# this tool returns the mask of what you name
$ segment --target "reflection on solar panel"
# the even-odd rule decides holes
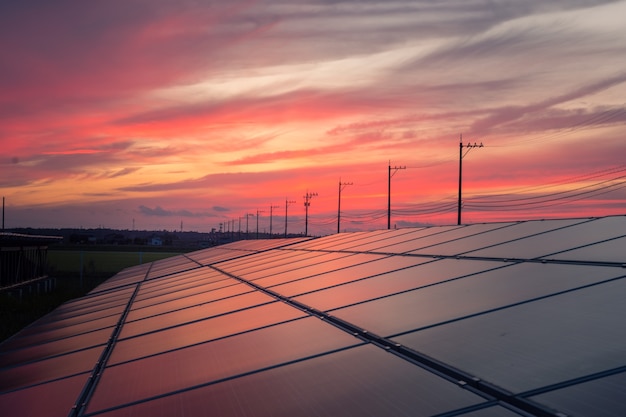
[[[626,309],[626,215],[598,218],[498,223],[339,234],[321,238],[242,241],[126,269],[80,299],[69,302],[0,345],[0,408],[3,416],[435,416],[626,416],[626,333],[623,321]]]

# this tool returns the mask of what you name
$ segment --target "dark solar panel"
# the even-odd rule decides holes
[[[240,241],[126,269],[81,298],[67,303],[0,345],[0,411],[6,416],[282,416],[526,416],[623,416],[626,412],[622,397],[626,387],[626,336],[622,323],[626,307],[626,216],[598,218],[515,222],[345,233],[316,239],[307,238]]]

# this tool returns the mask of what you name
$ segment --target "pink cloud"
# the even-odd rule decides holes
[[[67,181],[86,191],[75,199],[50,208],[66,214],[66,221],[97,222],[98,215],[114,223],[116,217],[150,219],[182,216],[217,221],[291,198],[298,199],[293,216],[302,215],[302,196],[308,189],[319,193],[312,205],[312,216],[321,229],[334,221],[338,178],[355,183],[345,193],[345,216],[361,227],[385,224],[388,163],[408,166],[392,179],[395,220],[403,225],[453,221],[458,169],[458,136],[484,142],[487,146],[464,159],[464,187],[469,219],[482,220],[545,215],[623,212],[624,193],[618,186],[605,195],[599,189],[579,201],[572,197],[562,205],[545,205],[535,212],[502,213],[470,206],[473,198],[500,193],[529,197],[541,192],[524,189],[581,177],[570,184],[573,190],[585,181],[605,181],[607,176],[590,179],[584,175],[619,165],[625,150],[620,128],[626,123],[626,113],[621,103],[626,71],[619,59],[626,51],[613,40],[619,37],[590,25],[583,31],[563,18],[551,26],[541,22],[567,9],[571,18],[611,2],[557,2],[548,6],[553,14],[544,14],[545,4],[533,3],[520,7],[491,3],[442,7],[405,1],[360,4],[357,11],[319,1],[314,10],[265,1],[187,2],[165,0],[93,1],[89,2],[35,0],[34,6],[12,1],[0,7],[0,140],[2,151],[0,184],[22,212],[45,217],[47,190],[59,181]],[[270,74],[292,63],[294,68],[328,68],[352,60],[364,64],[317,84],[305,75],[285,74],[293,83],[280,92],[242,88],[226,98],[211,95],[170,98],[155,93],[186,85],[241,79],[242,86],[252,84],[245,74]],[[41,205],[20,205],[20,199],[38,189]],[[162,166],[164,177],[146,179],[143,174],[152,166]],[[281,161],[298,162],[300,169],[280,169]],[[269,172],[250,172],[255,164],[264,164]],[[210,160],[205,172],[197,161]]]

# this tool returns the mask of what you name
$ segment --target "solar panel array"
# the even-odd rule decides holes
[[[84,297],[67,303],[0,345],[0,408],[3,416],[390,416],[626,416],[626,325],[626,216],[415,228],[339,234],[318,238],[242,241],[125,269]]]

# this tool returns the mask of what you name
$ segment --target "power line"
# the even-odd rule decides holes
[[[567,204],[571,202],[583,200],[592,196],[586,195],[591,192],[587,192],[576,195],[579,197],[573,196],[566,201],[567,202],[558,201],[550,203],[544,204],[538,207],[533,207],[533,209],[542,209],[555,206]],[[475,208],[476,211],[508,211],[527,210],[529,209],[511,206],[502,208],[498,207],[487,207]],[[626,184],[619,185],[621,186],[610,189],[606,189],[602,192],[598,192],[592,195],[593,197],[605,194],[616,191],[620,189],[626,188]],[[582,194],[586,194],[582,196]]]
[[[611,173],[626,172],[626,165],[619,165],[614,167],[592,172],[587,174],[571,177],[552,183],[540,186],[525,187],[513,189],[505,194],[494,194],[474,195],[473,199],[486,198],[490,198],[509,195],[513,193],[521,193],[556,187],[561,185],[587,181],[591,179],[601,177]]]
[[[514,198],[502,200],[480,201],[471,201],[475,205],[494,205],[494,203],[498,203],[508,205],[512,204],[517,205],[522,205],[535,204],[531,200],[535,200],[548,198],[558,196],[564,196],[558,198],[567,198],[567,194],[581,190],[599,186],[604,184],[609,183],[626,178],[626,175],[622,175],[617,177],[612,178],[592,184],[562,191],[539,195],[520,198]],[[610,187],[616,184],[609,184],[607,187]],[[605,187],[601,187],[598,189],[604,189]]]
[[[479,209],[485,210],[490,209],[506,210],[511,211],[524,209],[528,209],[529,206],[534,209],[549,207],[559,204],[564,204],[567,200],[576,201],[590,196],[588,195],[599,195],[618,190],[626,187],[626,181],[621,181],[616,183],[612,183],[604,186],[576,193],[553,198],[549,197],[562,193],[557,193],[541,196],[542,200],[538,201],[516,202],[512,202],[501,204],[483,204],[469,203],[467,204],[468,208]],[[568,191],[568,193],[584,189],[589,187],[581,187],[576,189]],[[585,196],[581,198],[577,198],[575,197]]]

